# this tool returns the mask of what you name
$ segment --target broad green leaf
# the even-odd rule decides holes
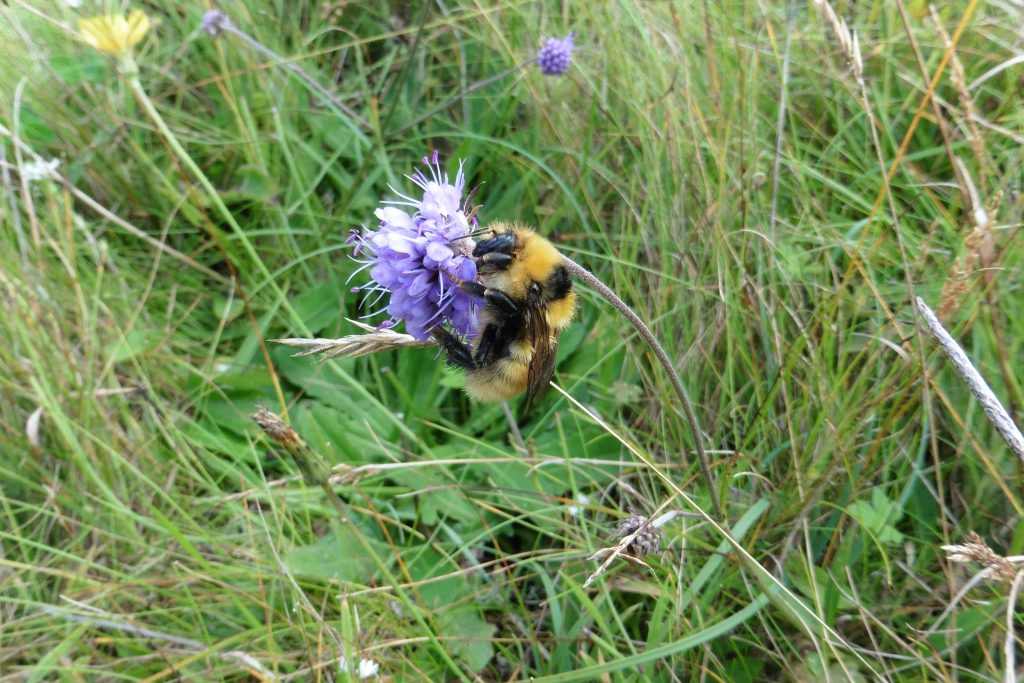
[[[441,619],[442,632],[451,639],[450,644],[451,652],[465,663],[472,672],[479,672],[488,664],[494,654],[494,647],[487,639],[493,637],[497,627],[481,618],[477,613],[469,612],[462,612],[457,614],[445,613]]]
[[[112,351],[111,357],[114,363],[122,363],[156,348],[160,345],[162,337],[158,329],[147,329],[135,328],[127,331],[124,335],[115,345]]]
[[[468,581],[458,565],[451,560],[444,557],[431,547],[409,548],[404,554],[407,558],[406,566],[413,581],[419,583],[417,591],[420,597],[428,607],[434,608],[453,603],[468,595],[472,589],[472,580]],[[439,580],[430,580],[445,575],[452,577]]]
[[[378,568],[373,559],[367,556],[367,552],[363,545],[348,528],[343,528],[337,536],[333,532],[326,535],[313,544],[294,548],[285,555],[285,562],[295,574],[308,577],[340,581],[349,581],[363,585],[368,584],[377,576]],[[387,545],[369,536],[364,536],[364,542],[372,545],[380,557],[386,558],[391,556],[391,550]]]

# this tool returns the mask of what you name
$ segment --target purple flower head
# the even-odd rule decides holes
[[[548,39],[539,52],[537,58],[537,63],[543,75],[560,75],[566,72],[571,64],[572,52],[574,48],[574,34],[570,32],[561,40],[553,38]]]
[[[476,303],[474,298],[457,287],[458,280],[476,280],[476,265],[470,255],[474,244],[469,238],[470,224],[462,197],[465,181],[461,163],[453,185],[441,170],[436,151],[432,157],[422,159],[430,176],[418,170],[407,177],[423,191],[421,200],[404,195],[391,188],[400,199],[385,202],[374,213],[380,223],[378,229],[360,234],[354,230],[345,243],[355,244],[353,256],[365,256],[358,272],[369,268],[372,282],[358,289],[376,295],[373,304],[388,296],[386,310],[392,319],[404,321],[407,333],[421,340],[428,339],[431,328],[447,323],[459,336],[473,335],[476,325]]]
[[[221,31],[230,28],[231,24],[229,19],[221,12],[217,10],[210,10],[203,14],[200,28],[212,37],[216,37]]]

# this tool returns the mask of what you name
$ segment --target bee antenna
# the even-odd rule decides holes
[[[488,229],[482,227],[470,231],[465,235],[461,237],[458,237],[448,241],[447,244],[452,244],[461,240],[475,237],[488,231]]]

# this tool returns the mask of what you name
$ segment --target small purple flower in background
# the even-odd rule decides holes
[[[422,159],[431,176],[418,170],[407,177],[423,191],[422,200],[397,193],[401,200],[386,201],[374,213],[380,222],[379,229],[361,234],[354,230],[345,243],[355,244],[354,256],[366,255],[361,270],[369,268],[372,282],[358,290],[378,293],[374,303],[389,295],[386,311],[393,319],[405,321],[407,333],[420,340],[428,339],[431,328],[447,323],[454,332],[465,337],[473,333],[476,326],[475,299],[457,287],[457,280],[475,280],[477,266],[470,256],[474,244],[468,236],[475,219],[470,218],[462,201],[465,180],[461,163],[453,185],[447,174],[441,171],[436,150],[432,157]],[[399,207],[401,206],[412,207],[412,213]]]
[[[212,37],[217,37],[222,30],[230,27],[230,20],[221,12],[217,10],[210,10],[203,14],[200,28]]]
[[[570,66],[572,57],[574,34],[570,33],[560,40],[553,38],[548,39],[538,54],[537,63],[543,75],[560,75],[566,72]]]

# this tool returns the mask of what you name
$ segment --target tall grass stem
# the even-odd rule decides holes
[[[680,378],[666,352],[653,333],[640,317],[613,291],[588,270],[567,257],[563,255],[563,261],[572,274],[597,292],[605,299],[630,322],[653,352],[655,356],[668,375],[674,390],[682,406],[692,434],[700,467],[707,484],[711,501],[718,519],[724,519],[723,511],[717,496],[715,483],[708,459],[701,442],[701,431],[697,419]]]
[[[979,402],[983,410],[1012,451],[1024,462],[1024,437],[998,398],[955,339],[947,332],[938,319],[922,298],[918,297],[916,301],[917,309],[931,333],[936,339],[958,373]]]

